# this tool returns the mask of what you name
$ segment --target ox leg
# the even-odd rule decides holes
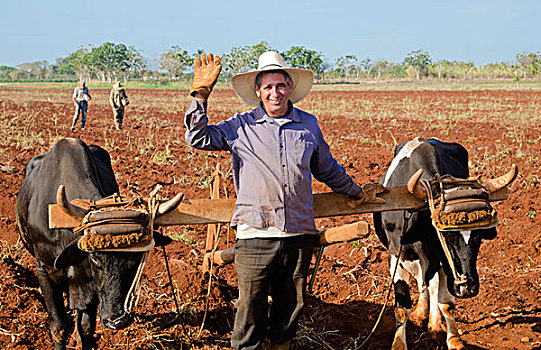
[[[83,350],[88,349],[93,349],[95,342],[94,334],[95,332],[97,315],[98,301],[95,296],[87,309],[83,310],[78,310],[77,315],[76,327],[78,339],[81,345]]]
[[[439,303],[439,307],[444,317],[446,323],[447,331],[447,346],[449,350],[461,350],[465,349],[464,345],[460,338],[454,315],[455,305],[455,299],[449,292],[447,288],[447,283],[445,273],[441,269],[439,275],[440,280],[438,298]]]
[[[429,312],[429,297],[428,288],[424,279],[425,269],[423,269],[423,265],[420,260],[416,260],[407,264],[406,268],[415,278],[417,283],[419,294],[419,298],[417,303],[409,318],[417,327],[423,328],[426,324],[428,320]],[[425,266],[428,264],[424,264]]]
[[[57,283],[51,278],[47,271],[45,266],[38,260],[36,260],[36,274],[45,303],[49,318],[49,326],[53,342],[54,342],[56,350],[60,350],[65,349],[68,340],[71,333],[70,331],[71,327],[64,302],[64,295],[62,286],[59,278]]]
[[[390,266],[391,274],[393,273],[397,264],[396,273],[393,282],[395,297],[395,308],[396,328],[392,346],[392,350],[407,350],[406,329],[406,325],[410,312],[411,312],[412,302],[409,289],[409,283],[410,275],[406,269],[402,266],[402,261],[399,262],[398,258],[394,256],[391,256],[391,261]]]
[[[444,332],[445,328],[442,322],[442,315],[440,311],[439,304],[439,295],[440,281],[439,274],[437,273],[428,281],[428,288],[430,303],[428,330],[433,333]]]

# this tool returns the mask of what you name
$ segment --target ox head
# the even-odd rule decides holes
[[[497,232],[494,224],[486,227],[475,227],[468,229],[454,229],[435,231],[437,235],[440,235],[439,251],[440,257],[447,280],[447,287],[450,293],[456,297],[463,298],[473,297],[479,293],[479,279],[476,267],[476,263],[479,249],[483,239],[495,239]],[[490,195],[503,189],[509,185],[516,179],[518,172],[518,167],[513,164],[511,170],[506,174],[496,179],[482,180],[481,185]],[[426,201],[429,195],[426,190],[426,188],[419,183],[423,172],[420,168],[409,180],[407,186],[409,192],[419,199]]]
[[[98,297],[100,318],[104,326],[111,329],[123,329],[131,323],[131,316],[126,310],[126,301],[142,260],[145,253],[140,251],[84,251],[79,248],[80,235],[69,244],[55,260],[55,267],[59,269],[77,268],[77,266],[89,266],[92,292]],[[57,202],[67,214],[78,220],[82,220],[88,211],[69,202],[66,197],[64,186],[60,186],[57,195]],[[171,200],[160,205],[156,217],[163,215],[175,209],[182,200],[182,194],[178,194]],[[163,246],[172,242],[170,238],[154,232],[153,237],[155,246]]]

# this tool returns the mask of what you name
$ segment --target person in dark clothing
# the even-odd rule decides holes
[[[121,82],[116,82],[110,92],[110,96],[109,101],[113,111],[113,115],[114,119],[115,127],[119,131],[122,127],[124,116],[125,108],[129,103],[128,97],[123,86]]]

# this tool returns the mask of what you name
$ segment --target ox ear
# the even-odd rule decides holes
[[[78,244],[79,239],[82,237],[78,237],[68,244],[68,245],[60,254],[55,260],[54,267],[58,269],[64,269],[70,266],[76,265],[82,261],[87,257],[88,253],[83,251],[79,249]]]
[[[169,237],[155,231],[153,237],[155,242],[155,246],[165,246],[170,244],[173,240]]]

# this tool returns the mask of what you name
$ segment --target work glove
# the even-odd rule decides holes
[[[196,57],[194,61],[194,77],[192,86],[190,90],[190,95],[193,96],[197,93],[201,94],[205,99],[207,99],[216,83],[222,68],[220,57],[211,53],[206,54],[201,54],[200,58]]]
[[[347,203],[351,207],[355,207],[361,204],[365,203],[378,204],[383,204],[387,202],[383,198],[377,197],[377,194],[385,193],[389,191],[382,185],[378,183],[369,183],[362,186],[360,192]]]

